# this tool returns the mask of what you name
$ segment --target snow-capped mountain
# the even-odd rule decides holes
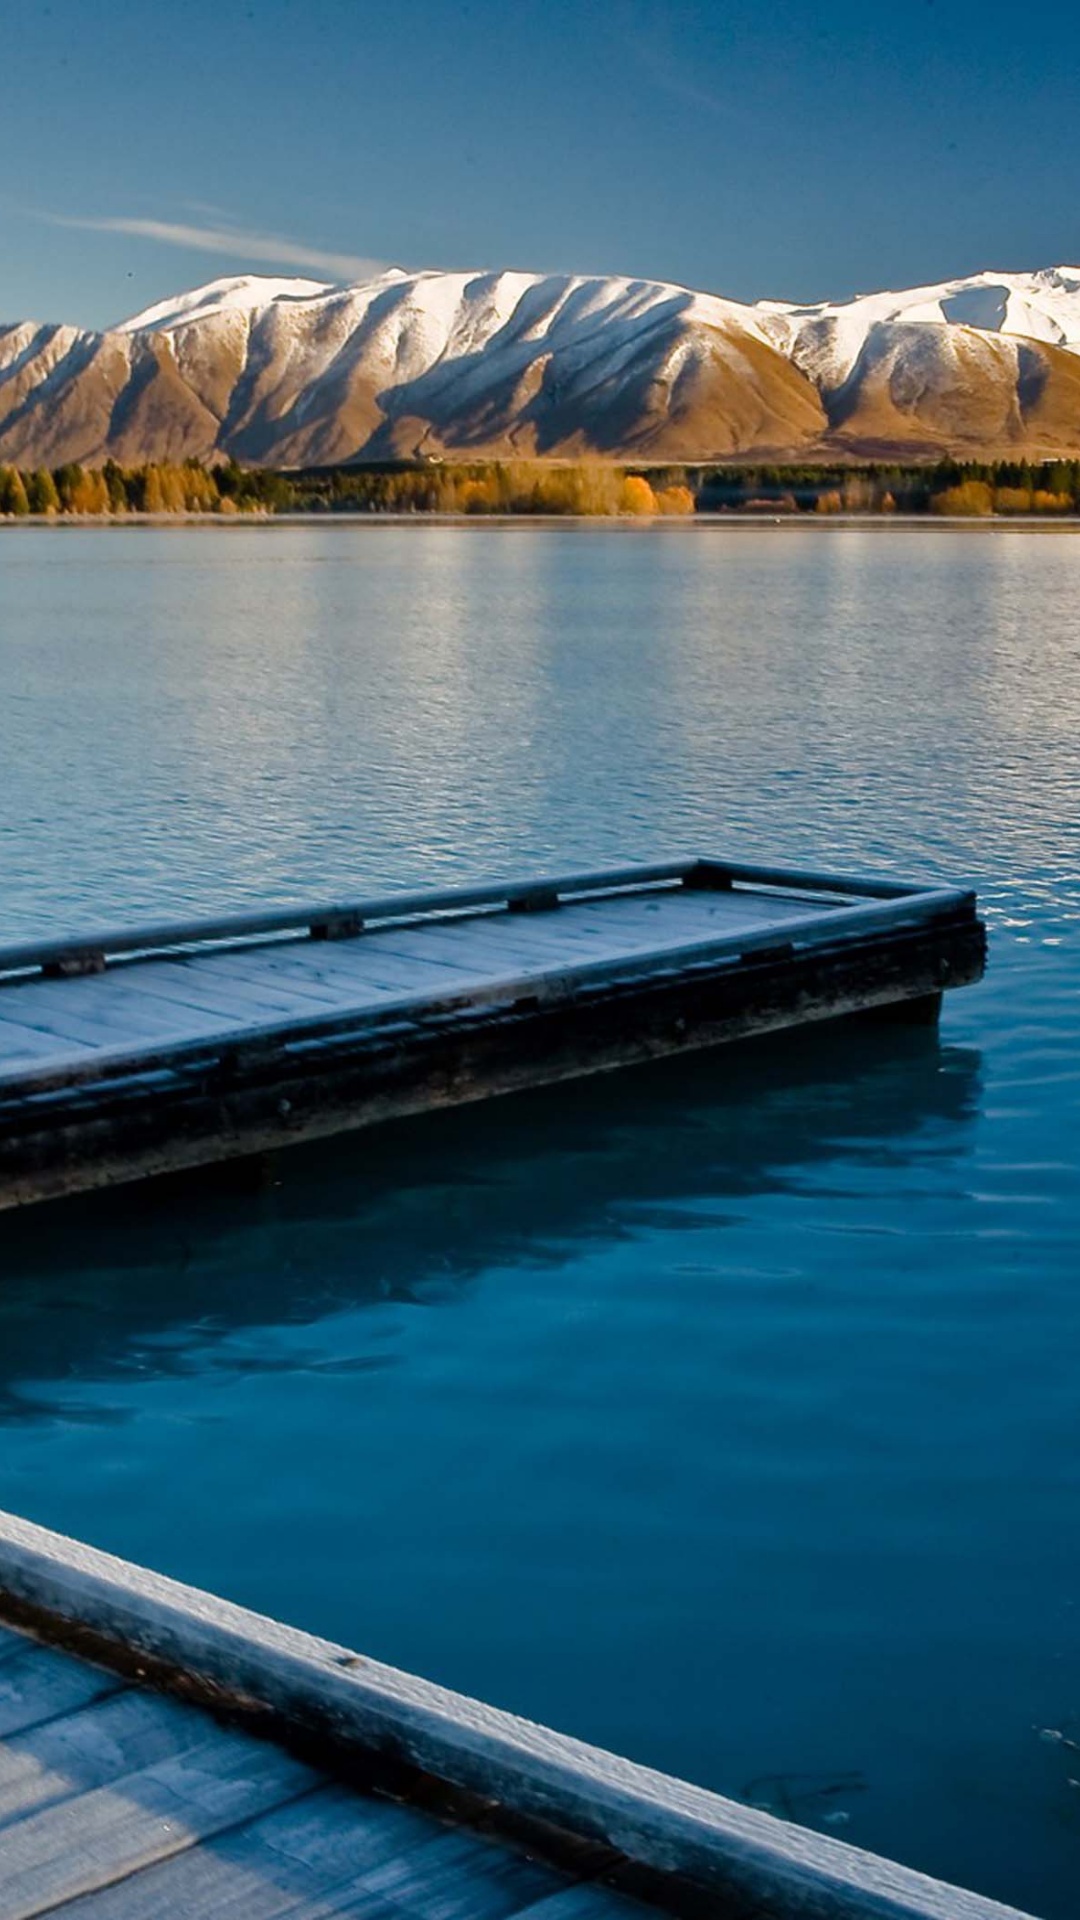
[[[752,306],[654,281],[513,272],[390,272],[351,286],[257,276],[225,278],[165,300],[104,332],[23,322],[0,329],[0,458],[20,465],[217,457],[288,466],[407,456],[619,457],[662,460],[830,454],[911,456],[945,451],[1052,455],[1080,450],[1080,267],[1027,273],[986,273],[937,285],[810,306],[764,301]]]

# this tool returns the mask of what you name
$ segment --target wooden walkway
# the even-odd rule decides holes
[[[236,916],[224,920],[118,929],[76,941],[37,941],[0,948],[0,1206],[257,1151],[386,1118],[832,1015],[910,1003],[934,1010],[943,989],[980,976],[985,939],[970,892],[687,860],[655,866]]]
[[[9,1920],[64,1914],[70,1920],[321,1920],[645,1920],[649,1908],[696,1920],[1026,1920],[1014,1910],[575,1741],[0,1513],[0,1672],[0,1917]]]
[[[277,1746],[215,1721],[206,1712],[124,1681],[117,1674],[0,1628],[0,1912],[5,1920],[70,1914],[73,1920],[318,1920],[347,1915],[359,1920],[473,1920],[633,1920],[644,1913],[639,1904],[596,1883],[614,1857],[610,1849],[582,1845],[572,1871],[546,1864],[521,1847],[334,1779]]]

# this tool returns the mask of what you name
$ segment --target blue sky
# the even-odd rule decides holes
[[[1023,13],[988,0],[915,0],[885,8],[836,0],[713,0],[713,4],[496,0],[440,5],[408,0],[172,0],[167,7],[121,0],[56,0],[2,10],[1,320],[27,316],[103,325],[169,293],[236,269],[358,278],[364,263],[596,271],[669,279],[742,298],[807,299],[932,280],[989,266],[1014,268],[1080,261],[1080,8]]]

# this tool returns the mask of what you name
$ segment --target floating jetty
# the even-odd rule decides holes
[[[87,1920],[329,1920],[642,1920],[658,1910],[692,1920],[1026,1920],[1017,1911],[573,1740],[0,1513],[0,1915],[11,1920],[54,1914]]]
[[[0,948],[0,1208],[272,1149],[394,1117],[551,1082],[811,1021],[872,1011],[933,1020],[944,991],[982,976],[986,935],[969,890],[688,859],[664,864],[242,914],[212,920],[128,927],[72,939],[31,940]]]

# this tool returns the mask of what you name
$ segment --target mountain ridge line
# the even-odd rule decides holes
[[[22,320],[0,326],[0,460],[21,466],[224,459],[289,469],[404,459],[597,459],[703,462],[742,459],[1056,458],[1080,450],[1080,266],[991,273],[834,303],[737,302],[663,282],[565,274],[391,270],[350,286],[271,276],[227,276],[164,300],[104,331]]]

